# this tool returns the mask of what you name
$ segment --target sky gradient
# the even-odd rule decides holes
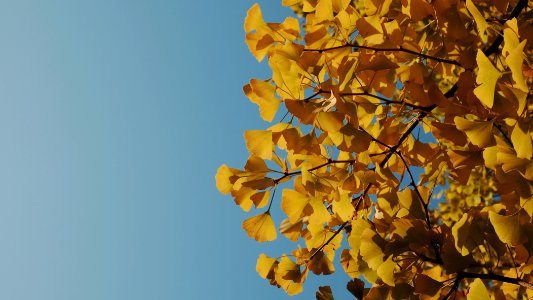
[[[258,109],[242,94],[242,87],[249,79],[271,77],[266,64],[258,64],[244,45],[243,19],[254,1],[178,1],[56,0],[40,1],[0,1],[0,135],[2,142],[0,153],[0,282],[0,299],[30,300],[105,299],[284,299],[289,297],[256,274],[255,263],[259,253],[278,256],[295,248],[283,236],[273,243],[259,244],[249,238],[241,228],[242,221],[250,216],[216,190],[214,178],[217,168],[224,163],[241,169],[247,157],[242,131],[269,127],[259,117]],[[266,20],[279,21],[292,13],[277,1],[260,1]],[[349,298],[343,287],[349,278],[340,273],[323,279],[323,284],[333,284],[338,299]],[[312,299],[319,283],[311,276],[301,295],[292,299]]]

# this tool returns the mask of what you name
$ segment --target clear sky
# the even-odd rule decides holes
[[[249,239],[241,228],[241,222],[250,216],[234,205],[232,199],[217,193],[214,180],[217,167],[223,163],[242,168],[247,156],[242,133],[248,129],[264,129],[269,125],[260,120],[257,108],[242,94],[242,87],[251,77],[268,78],[270,74],[266,65],[257,63],[244,45],[243,18],[254,1],[106,0],[0,0],[0,9],[0,299],[27,300],[95,299],[99,300],[172,299],[286,299],[284,292],[271,286],[254,272],[256,259],[261,251],[275,257],[294,248],[280,236],[278,242],[261,244]],[[279,21],[292,13],[277,1],[265,0],[260,2],[266,19]],[[349,298],[344,288],[348,278],[340,274],[319,278],[330,284],[334,281],[338,299]],[[303,294],[293,299],[313,299],[318,282],[310,278]]]

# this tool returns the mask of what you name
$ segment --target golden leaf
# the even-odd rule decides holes
[[[522,68],[523,62],[524,48],[527,42],[524,40],[515,48],[511,50],[509,54],[505,59],[507,64],[511,70],[513,79],[515,83],[515,87],[525,92],[529,91],[526,81],[523,75]]]
[[[472,0],[467,0],[466,2],[466,6],[468,10],[473,17],[481,39],[484,44],[488,41],[487,29],[489,26],[485,19],[474,4],[473,4]]]
[[[264,26],[266,26],[266,24],[263,19],[259,4],[255,3],[248,11],[246,17],[245,16],[244,29],[247,33],[248,32],[255,30]]]
[[[384,260],[384,256],[383,249],[385,242],[378,234],[371,229],[366,228],[362,233],[361,238],[360,253],[370,268],[376,270],[383,264]]]
[[[276,88],[267,81],[252,79],[249,84],[245,85],[243,88],[244,92],[251,102],[259,106],[260,114],[262,118],[266,121],[271,122],[273,119],[281,102],[280,100],[275,97],[275,92]]]
[[[469,141],[473,144],[481,148],[485,148],[486,147],[494,144],[494,139],[492,134],[493,122],[491,121],[470,121],[464,118],[460,117],[455,117],[454,121],[457,128],[462,131],[467,135]]]
[[[519,214],[508,216],[503,216],[498,214],[491,211],[489,213],[489,217],[490,221],[494,228],[500,240],[505,243],[509,244],[513,246],[519,242],[520,238],[520,231]]]
[[[332,21],[333,19],[333,7],[332,0],[318,0],[316,7],[315,18],[315,23],[320,23],[326,21]]]
[[[263,242],[275,240],[277,236],[276,229],[275,225],[269,212],[265,212],[265,213],[252,217],[244,221],[242,225],[243,228],[247,233],[249,237],[254,239],[259,242]]]
[[[394,275],[394,270],[397,264],[393,261],[392,256],[389,256],[388,259],[383,262],[377,269],[377,273],[383,282],[390,286],[395,286]]]
[[[489,300],[491,299],[485,285],[481,279],[477,278],[470,284],[469,290],[467,296],[467,300]]]
[[[351,202],[352,202],[351,197],[347,194],[341,194],[339,198],[335,201],[333,202],[332,207],[333,212],[336,213],[339,218],[343,221],[347,221],[351,219],[355,211],[355,209]]]
[[[244,132],[244,136],[246,141],[246,146],[251,155],[254,155],[260,158],[265,159],[272,159],[272,153],[274,145],[272,141],[272,132],[269,130],[250,130]]]
[[[282,196],[281,205],[282,209],[289,218],[290,222],[294,224],[299,220],[303,213],[304,209],[307,205],[309,203],[309,199],[307,195],[304,195],[294,190],[284,189]]]
[[[474,213],[470,214],[468,213],[463,215],[459,221],[452,227],[452,233],[455,240],[455,244],[456,248],[463,257],[469,254],[475,249],[481,245],[481,240],[479,240],[483,238],[483,233],[482,222],[476,217]]]
[[[516,151],[518,157],[520,158],[531,159],[533,154],[533,145],[532,136],[529,131],[530,122],[517,122],[515,125],[511,135],[511,140]]]
[[[267,256],[264,254],[260,254],[259,258],[258,258],[256,266],[256,270],[261,277],[265,279],[271,274],[273,273],[275,268],[277,264],[277,260],[275,258],[271,258]]]
[[[284,219],[280,225],[279,229],[281,233],[287,237],[289,239],[294,242],[296,242],[300,236],[302,232],[302,230],[303,222],[300,220],[295,223],[291,223],[289,219]]]
[[[476,82],[480,85],[474,89],[474,93],[481,102],[483,104],[488,108],[492,108],[494,100],[494,96],[496,84],[501,74],[501,72],[492,65],[492,64],[482,51],[478,49],[476,60],[479,68],[477,73]]]
[[[223,194],[227,194],[231,192],[233,187],[233,184],[229,178],[236,174],[235,173],[236,170],[228,167],[228,166],[224,164],[224,165],[220,166],[215,177],[217,189]]]
[[[285,255],[283,255],[280,260],[277,268],[275,274],[275,280],[285,291],[289,296],[295,295],[303,291],[303,287],[301,283],[305,278],[304,274],[302,274],[298,265],[291,260]]]

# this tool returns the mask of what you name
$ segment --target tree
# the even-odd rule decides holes
[[[281,23],[265,23],[258,4],[251,7],[245,19],[246,43],[258,62],[266,58],[273,74],[269,80],[253,79],[243,89],[247,97],[259,107],[260,116],[269,123],[278,115],[282,119],[265,130],[251,130],[244,133],[246,146],[250,153],[243,170],[221,165],[216,176],[216,186],[223,194],[230,194],[244,211],[256,211],[242,224],[246,234],[259,242],[275,240],[278,231],[295,243],[295,250],[279,257],[258,256],[257,267],[258,274],[291,295],[301,292],[309,272],[326,275],[335,272],[334,261],[340,261],[344,272],[353,278],[346,286],[357,298],[372,299],[465,299],[531,299],[533,295],[533,104],[531,94],[533,70],[530,66],[533,46],[532,9],[527,0],[468,1],[452,0],[283,0],[283,5],[291,7],[300,18],[288,17]],[[271,215],[272,205],[280,205],[285,218],[277,228]],[[332,299],[331,289],[324,285],[317,293],[317,299]]]

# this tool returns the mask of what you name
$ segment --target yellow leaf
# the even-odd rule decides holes
[[[359,33],[364,37],[366,42],[368,46],[372,46],[380,44],[384,42],[384,38],[383,29],[381,25],[381,18],[377,15],[368,16],[363,18],[358,19],[356,22]]]
[[[252,217],[244,221],[242,225],[243,228],[247,233],[249,237],[254,239],[259,242],[263,242],[275,240],[277,236],[276,228],[272,219],[269,212],[265,212],[265,213]]]
[[[251,155],[254,155],[261,158],[266,159],[272,159],[272,151],[274,145],[272,139],[272,132],[269,130],[250,130],[244,132],[244,136],[246,141],[246,146]]]
[[[339,12],[344,10],[350,5],[351,1],[349,0],[332,0],[332,3],[334,11]]]
[[[260,8],[256,2],[249,10],[245,19],[244,26],[245,31],[247,32],[246,37],[246,43],[249,49],[258,61],[260,61],[264,58],[267,53],[269,48],[275,43],[274,39],[272,36],[273,32],[272,31],[263,20]]]
[[[301,99],[304,94],[303,89],[303,84],[302,79],[304,72],[295,60],[293,60],[280,53],[276,52],[269,57],[269,65],[273,73],[272,78],[278,88],[277,93],[284,99]]]
[[[274,271],[274,267],[276,266],[277,262],[276,258],[271,258],[267,256],[264,254],[260,254],[259,258],[258,258],[256,266],[256,270],[262,278],[266,279],[270,273]]]
[[[485,166],[486,166],[491,169],[495,170],[497,166],[497,159],[498,147],[496,146],[490,146],[492,147],[488,147],[483,150],[483,158],[485,162]]]
[[[266,190],[268,191],[264,191],[256,193],[250,197],[251,200],[254,204],[256,208],[260,208],[265,207],[268,203],[270,196],[270,190]]]
[[[364,0],[364,4],[366,13],[368,15],[377,15],[381,17],[382,16],[386,15],[389,11],[389,10],[392,0]]]
[[[245,168],[245,170],[252,172],[259,173],[267,173],[269,170],[266,164],[263,159],[260,158],[255,156],[250,156],[246,163]]]
[[[518,158],[511,148],[503,147],[498,147],[497,158],[497,163],[502,164],[502,168],[504,172],[508,172],[512,170],[518,170],[522,176],[527,179],[533,181],[533,161],[528,159]]]
[[[284,254],[281,258],[275,273],[275,279],[279,286],[283,288],[288,295],[294,295],[299,293],[303,291],[302,283],[305,278],[305,275],[301,273],[299,265],[298,265],[285,255]]]
[[[252,79],[249,84],[245,85],[243,88],[244,92],[251,102],[259,106],[260,116],[266,121],[271,122],[274,118],[281,101],[275,97],[275,92],[276,88],[271,84],[267,81]]]
[[[519,214],[508,216],[503,216],[498,214],[491,211],[489,213],[489,217],[490,221],[494,228],[500,240],[503,242],[514,246],[519,243],[520,237],[520,231]]]
[[[338,132],[329,131],[328,135],[338,148],[343,151],[352,152],[362,152],[368,149],[371,139],[369,135],[360,130],[355,128],[349,124],[345,124]]]
[[[263,19],[259,4],[255,3],[248,11],[246,16],[245,18],[244,27],[245,32],[249,32],[256,29],[266,25]]]
[[[494,100],[494,96],[496,84],[501,74],[501,72],[492,65],[492,64],[482,51],[478,49],[476,60],[478,67],[479,67],[476,79],[476,82],[480,85],[474,89],[474,93],[481,102],[483,104],[489,108],[492,108]]]
[[[322,112],[318,112],[315,122],[319,128],[323,131],[328,132],[337,132],[343,127],[343,123],[344,115],[337,112],[324,112],[320,111]]]
[[[425,219],[425,213],[420,200],[418,196],[414,190],[409,188],[406,188],[401,191],[397,192],[398,200],[399,198],[400,207],[405,208],[410,214],[412,216],[419,219]],[[427,201],[427,199],[421,199],[423,202]]]
[[[504,34],[504,45],[502,50],[502,54],[506,57],[519,45],[518,26],[516,18],[512,18],[514,19],[509,20],[505,23]]]
[[[521,158],[530,159],[532,158],[533,152],[532,137],[529,132],[529,123],[525,122],[517,122],[515,125],[511,135],[511,140],[516,151],[517,157]]]
[[[300,31],[300,26],[298,21],[296,18],[288,17],[287,17],[281,25],[282,28],[285,33],[286,34],[290,36],[293,40],[299,37]]]
[[[505,59],[507,64],[511,70],[512,74],[512,77],[515,82],[515,87],[525,92],[528,92],[528,87],[522,72],[523,56],[523,51],[526,44],[526,40],[524,40],[515,48],[511,50],[509,54]]]
[[[315,23],[319,23],[325,21],[332,21],[334,17],[333,14],[333,7],[332,0],[318,0],[318,2],[316,6],[315,19]]]
[[[383,249],[386,242],[384,239],[371,229],[366,228],[362,233],[361,237],[360,252],[363,258],[371,269],[377,270],[384,261],[384,256]]]
[[[229,178],[236,174],[231,170],[236,170],[231,168],[230,169],[227,165],[223,164],[225,165],[220,166],[215,177],[217,189],[223,194],[227,194],[232,191],[233,185]]]
[[[361,246],[361,234],[365,229],[369,229],[370,228],[370,224],[365,220],[361,219],[356,219],[351,222],[352,227],[352,231],[348,237],[348,241],[351,248],[357,250],[358,252]]]
[[[289,219],[284,219],[280,225],[279,230],[280,228],[280,232],[293,242],[296,242],[300,236],[302,232],[302,230],[303,222],[300,220],[293,224]]]
[[[269,48],[273,45],[274,41],[270,35],[261,35],[256,32],[250,32],[246,34],[245,41],[250,51],[258,61],[262,61],[268,52]]]
[[[388,256],[390,257],[377,268],[377,273],[383,282],[390,286],[395,286],[394,277],[394,270],[397,264],[393,261],[392,256]]]
[[[284,189],[282,195],[281,205],[282,209],[289,218],[291,223],[296,223],[302,215],[304,209],[309,202],[309,198],[305,195],[293,190],[288,189]]]
[[[305,214],[309,216],[308,220],[309,224],[321,224],[329,221],[330,217],[330,215],[323,201],[320,197],[314,197],[310,199],[309,203],[311,208],[312,208],[312,212]]]
[[[494,144],[494,139],[492,133],[493,123],[490,121],[470,121],[464,118],[460,117],[453,118],[457,128],[462,131],[467,135],[469,141],[473,144],[481,148],[484,148],[490,145]]]
[[[351,203],[351,197],[347,194],[341,194],[338,200],[334,201],[332,207],[333,212],[337,214],[342,221],[347,221],[351,219],[355,211],[354,207]]]
[[[483,230],[479,227],[480,225],[479,221],[472,214],[465,213],[458,222],[454,224],[452,228],[452,232],[455,242],[455,246],[456,248],[462,256],[466,256],[479,246],[479,240],[483,235]]]
[[[481,39],[483,43],[486,43],[488,39],[488,36],[486,31],[489,26],[485,19],[471,0],[467,0],[466,2],[466,6],[468,10],[473,17]]]
[[[487,290],[485,285],[481,279],[477,278],[470,284],[470,286],[469,291],[467,296],[467,300],[490,300],[490,296]]]
[[[234,198],[235,203],[241,207],[246,212],[250,210],[252,206],[253,202],[250,197],[256,192],[256,190],[244,187],[236,191],[232,191],[232,195]]]

